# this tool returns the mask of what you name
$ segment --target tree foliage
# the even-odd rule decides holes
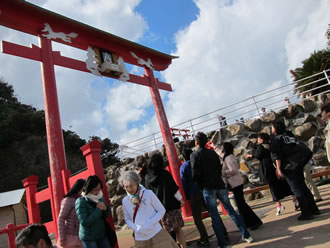
[[[296,82],[295,89],[295,93],[300,93],[304,97],[307,95],[304,93],[308,93],[311,95],[315,95],[320,93],[326,91],[330,90],[330,86],[326,78],[324,72],[318,75],[307,79],[303,79],[317,73],[322,72],[330,68],[330,49],[325,49],[323,50],[313,52],[310,57],[302,61],[303,66],[299,67],[292,71],[291,71],[294,77],[294,81]],[[328,77],[330,76],[330,72],[327,72]]]
[[[90,136],[89,139],[89,141],[91,141],[95,139],[99,140],[102,144],[102,147],[101,156],[103,167],[107,167],[111,165],[113,165],[119,162],[121,160],[117,157],[119,150],[119,145],[115,143],[112,143],[110,139],[108,138],[106,138],[102,140],[100,137],[96,136]]]
[[[21,180],[33,174],[39,176],[39,186],[47,185],[47,179],[50,175],[47,140],[45,121],[45,114],[43,110],[37,110],[31,106],[20,103],[15,95],[13,87],[3,80],[0,79],[0,171],[0,192],[17,189],[23,187]],[[80,138],[78,134],[70,130],[63,130],[63,136],[67,163],[67,167],[74,173],[87,166],[85,160],[80,148],[86,144],[86,140]],[[102,149],[101,156],[104,156],[103,164],[107,166],[111,165],[119,160],[116,156],[118,148],[117,144],[113,143],[108,139],[100,140],[102,143]]]

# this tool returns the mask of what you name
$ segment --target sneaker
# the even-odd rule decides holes
[[[282,213],[285,208],[282,204],[279,208],[278,206],[277,209],[276,216],[278,216]]]
[[[248,243],[252,243],[254,241],[252,237],[251,235],[250,237],[242,239]]]
[[[209,246],[210,244],[211,243],[207,240],[201,240],[197,242],[197,246],[201,247],[205,246]]]
[[[299,202],[297,200],[294,202],[295,210],[296,211],[298,211],[300,208]]]

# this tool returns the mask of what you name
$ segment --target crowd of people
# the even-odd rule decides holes
[[[184,160],[180,168],[180,175],[182,182],[184,196],[190,204],[194,221],[200,235],[197,246],[210,246],[209,236],[202,220],[202,211],[207,210],[212,220],[212,225],[219,248],[229,247],[230,241],[227,230],[221,218],[217,207],[220,202],[241,233],[242,240],[249,243],[254,241],[248,229],[254,230],[263,225],[262,221],[245,201],[243,189],[243,179],[240,172],[240,167],[233,153],[234,149],[232,143],[224,142],[220,148],[209,142],[207,136],[202,132],[198,132],[195,138],[195,151],[189,148],[183,148],[182,153]],[[160,153],[154,153],[149,160],[147,166],[138,174],[134,171],[124,171],[118,180],[127,193],[122,202],[124,216],[126,224],[132,229],[135,242],[135,247],[152,248],[186,247],[186,240],[182,229],[184,222],[182,217],[181,208],[185,203],[177,185],[171,174],[165,167],[163,157]],[[256,158],[260,160],[259,175],[261,183],[268,184],[273,200],[277,204],[276,215],[280,215],[285,209],[281,202],[284,197],[291,196],[295,209],[301,211],[297,221],[307,221],[313,219],[315,215],[319,215],[320,211],[316,203],[322,199],[310,175],[312,152],[306,145],[296,139],[291,131],[287,130],[284,123],[276,120],[272,125],[272,135],[258,133],[257,146],[253,153],[244,155],[246,159]],[[107,221],[111,211],[102,194],[103,183],[97,175],[87,177],[87,180],[79,179],[65,196],[61,204],[61,208],[58,220],[58,229],[59,233],[57,247],[70,248],[109,248],[114,247],[117,241],[114,231]],[[16,238],[17,247],[30,247],[44,248],[52,247],[45,225],[33,224],[24,229]],[[330,103],[321,107],[321,117],[327,124],[325,131],[327,156],[330,162]],[[233,208],[228,197],[229,191],[233,193],[238,212]]]

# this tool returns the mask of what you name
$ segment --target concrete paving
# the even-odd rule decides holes
[[[312,220],[306,221],[298,221],[297,218],[300,214],[300,212],[295,211],[292,201],[289,196],[283,202],[285,209],[280,216],[276,216],[276,206],[270,197],[247,202],[262,220],[264,224],[258,229],[250,232],[254,239],[253,243],[249,244],[241,240],[241,236],[235,225],[228,216],[223,216],[224,222],[229,233],[231,246],[236,248],[249,247],[268,247],[266,248],[307,247],[330,248],[330,184],[326,184],[318,187],[324,201],[317,203],[321,211],[321,215],[317,216]],[[184,231],[187,241],[187,246],[193,248],[198,247],[196,243],[199,239],[199,233],[193,223],[185,223]],[[120,248],[129,248],[134,247],[134,242],[130,229],[117,232]],[[216,248],[217,244],[210,218],[205,218],[204,222],[210,237],[210,248]]]

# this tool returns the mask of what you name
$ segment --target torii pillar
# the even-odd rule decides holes
[[[40,47],[34,45],[27,47],[8,42],[2,41],[2,52],[8,54],[41,62],[42,68],[43,86],[48,147],[52,182],[54,193],[55,223],[60,210],[60,203],[64,193],[61,171],[66,169],[66,163],[59,108],[55,78],[54,65],[60,66],[76,70],[105,76],[149,87],[162,134],[171,169],[175,182],[179,185],[181,193],[184,197],[179,170],[180,165],[159,91],[160,89],[170,91],[172,90],[171,85],[160,81],[154,77],[153,71],[164,71],[171,64],[172,60],[177,57],[159,52],[87,25],[57,14],[25,1],[17,0],[0,0],[0,25],[32,35],[38,36],[40,40]],[[122,60],[122,67],[126,63],[145,68],[145,75],[141,76],[128,73],[125,68],[121,68],[118,62],[115,66],[120,68],[121,73],[126,76],[121,78],[116,74],[106,73],[98,64],[98,73],[96,73],[95,63],[87,63],[93,56],[88,56],[90,52],[94,51],[93,48],[105,51],[115,55]],[[52,50],[52,41],[87,51],[88,60],[82,61],[63,56],[57,51]],[[191,216],[189,204],[186,204],[183,209],[184,217]]]
[[[153,72],[149,67],[144,67],[145,72],[148,79],[150,83],[150,91],[158,120],[163,139],[165,146],[166,152],[169,162],[171,169],[171,173],[176,183],[180,189],[181,193],[186,203],[185,195],[183,191],[182,181],[181,180],[179,166],[180,168],[180,162],[176,150],[175,146],[166,114],[157,85],[157,81],[154,76]],[[185,204],[182,208],[184,217],[191,216],[191,209],[189,204]]]
[[[60,204],[64,194],[63,182],[62,181],[61,171],[67,169],[63,138],[60,115],[57,92],[52,51],[51,40],[41,37],[40,36],[41,54],[41,62],[44,100],[45,112],[45,117],[47,137],[50,168],[53,189],[55,214],[56,214],[54,219],[57,225],[57,218],[60,212]]]

